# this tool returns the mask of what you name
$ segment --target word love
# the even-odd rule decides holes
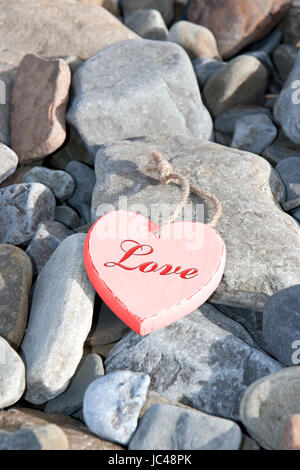
[[[173,268],[172,264],[165,264],[160,267],[156,261],[149,261],[133,266],[128,265],[128,262],[132,261],[135,256],[150,256],[155,250],[149,245],[141,244],[134,240],[123,240],[120,245],[121,250],[125,253],[119,261],[113,262],[113,261],[104,263],[104,267],[119,267],[128,271],[138,270],[143,273],[157,273],[162,276],[166,276],[174,274],[179,275],[180,278],[188,280],[198,276],[198,270],[195,268],[189,268],[183,269],[180,265]]]

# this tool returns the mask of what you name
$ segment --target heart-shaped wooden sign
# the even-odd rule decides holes
[[[116,315],[133,330],[140,335],[144,335],[166,326],[192,312],[207,300],[217,287],[224,272],[226,255],[225,244],[217,232],[207,225],[196,222],[177,222],[163,226],[160,232],[158,226],[139,214],[128,211],[114,211],[102,216],[91,228],[86,239],[84,251],[85,266],[90,280],[101,298]]]

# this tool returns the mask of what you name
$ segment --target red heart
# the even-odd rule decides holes
[[[225,244],[217,232],[207,225],[196,222],[179,222],[164,226],[159,234],[159,227],[137,213],[126,211],[114,211],[103,216],[94,224],[87,235],[84,251],[85,266],[90,280],[101,298],[119,318],[138,334],[145,335],[167,325],[192,312],[207,300],[217,287],[224,272],[226,255]]]

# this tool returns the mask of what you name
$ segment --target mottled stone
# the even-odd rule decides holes
[[[126,333],[130,331],[130,328],[117,317],[106,304],[102,303],[100,308],[96,315],[94,315],[94,323],[86,343],[92,346],[103,345],[109,344],[117,341],[123,337]]]
[[[291,141],[297,145],[300,145],[300,116],[299,112],[300,96],[300,52],[298,52],[294,66],[276,102],[274,109],[274,116],[276,120],[281,126],[285,134]]]
[[[208,2],[205,0],[190,0],[187,16],[188,21],[200,24],[208,28],[215,34],[222,57],[229,58],[235,55],[248,45],[262,38],[275,27],[286,14],[291,0],[253,0],[250,2],[247,0],[215,0]]]
[[[192,60],[199,58],[207,58],[220,59],[220,55],[218,49],[215,37],[211,31],[203,26],[197,25],[187,21],[179,21],[174,24],[169,31],[168,37],[168,41],[175,42],[184,48]]]
[[[83,358],[68,388],[64,393],[53,400],[49,401],[45,407],[44,411],[48,413],[55,413],[67,415],[71,415],[82,408],[84,395],[86,390],[91,383],[105,374],[101,357],[96,354],[89,354]]]
[[[199,58],[193,61],[193,66],[196,77],[200,88],[202,89],[205,85],[210,77],[217,71],[222,68],[226,65],[225,62],[218,60],[210,58]]]
[[[253,383],[247,390],[242,400],[240,408],[240,419],[252,437],[265,449],[278,450],[283,450],[283,443],[284,429],[287,421],[292,414],[299,413],[300,407],[300,396],[299,392],[300,386],[300,367],[290,367],[282,370],[272,375],[267,376]]]
[[[71,197],[75,189],[75,182],[70,174],[66,172],[59,170],[53,170],[43,167],[36,166],[27,172],[24,176],[23,182],[27,183],[36,182],[41,183],[51,189],[56,198],[61,202]]]
[[[0,450],[69,450],[68,440],[64,432],[59,427],[54,424],[46,424],[46,425],[31,427],[33,428],[24,427],[12,432],[0,430]]]
[[[211,113],[215,116],[225,111],[227,111],[239,105],[261,105],[264,101],[264,95],[266,87],[268,74],[266,69],[257,58],[247,55],[241,55],[230,61],[225,66],[214,73],[207,82],[203,90],[203,99]]]
[[[21,163],[43,158],[56,150],[62,145],[66,137],[65,113],[68,101],[71,78],[70,68],[66,62],[60,59],[45,59],[35,54],[28,54],[23,59],[18,69],[11,96],[11,147],[18,155]]]
[[[271,354],[278,360],[284,364],[291,366],[300,364],[300,359],[298,350],[300,350],[300,285],[296,285],[280,291],[269,298],[264,307],[263,316],[263,336]]]
[[[166,26],[165,22],[161,14],[158,10],[149,9],[147,10],[138,10],[131,14],[125,18],[125,23],[127,27],[135,32],[140,36],[145,39],[162,40],[166,40],[168,35],[168,30]]]
[[[148,176],[145,169],[151,152],[155,149],[169,157],[175,171],[185,176],[189,181],[214,194],[222,202],[223,212],[216,226],[226,245],[227,259],[223,278],[212,298],[214,302],[262,311],[265,302],[269,296],[281,289],[299,283],[300,279],[300,236],[299,229],[293,219],[281,210],[278,203],[283,202],[285,195],[283,185],[278,175],[263,158],[248,153],[200,140],[179,136],[175,137],[151,137],[118,142],[102,147],[97,154],[95,169],[97,176],[92,205],[92,217],[94,221],[108,211],[119,207],[140,211],[143,215],[152,219],[154,223],[158,223],[162,208],[174,209],[181,197],[181,192],[177,185],[163,185]],[[191,214],[191,204],[185,211],[185,219],[203,221],[202,206]],[[212,204],[205,204],[204,220],[208,221],[213,214]],[[188,202],[201,203],[201,199],[193,196]],[[126,196],[127,201],[125,206],[121,196]]]
[[[16,350],[20,345],[24,335],[27,323],[28,307],[28,303],[32,279],[32,266],[29,258],[21,249],[11,245],[0,244],[0,335],[8,341]]]
[[[16,169],[18,164],[18,157],[15,152],[4,144],[0,142],[0,184],[15,172]]]
[[[126,445],[128,444],[137,426],[138,422],[139,413],[145,400],[150,380],[148,375],[126,371],[117,371],[100,378],[95,381],[90,385],[85,393],[83,411],[85,422],[90,430],[103,439]]]
[[[90,223],[90,209],[93,191],[96,182],[95,173],[93,169],[84,164],[80,162],[74,161],[70,161],[66,166],[66,171],[71,174],[76,183],[76,188],[71,198],[67,201],[70,206],[77,210],[84,222],[82,223]]]
[[[130,14],[138,10],[145,9],[153,9],[159,11],[168,25],[171,22],[174,16],[174,11],[173,6],[174,0],[122,0],[122,7],[125,18]]]
[[[25,367],[20,357],[4,338],[0,337],[0,409],[8,407],[16,403],[21,397],[25,389]]]
[[[73,233],[60,223],[54,221],[50,221],[52,222],[41,223],[38,227],[33,238],[29,244],[26,250],[27,255],[31,258],[34,274],[39,274],[50,258],[53,253],[62,241],[67,237]]]
[[[286,82],[294,66],[295,61],[299,50],[295,47],[285,44],[280,44],[275,50],[272,57],[281,79]]]
[[[84,425],[77,420],[63,415],[51,414],[28,408],[12,408],[0,412],[0,430],[7,431],[14,431],[26,426],[28,429],[37,426],[43,426],[51,423],[57,425],[66,434],[69,444],[70,450],[121,450],[122,448],[112,443],[103,441],[92,434],[89,431]]]
[[[84,234],[75,234],[65,239],[55,251],[39,275],[35,286],[27,330],[21,347],[24,360],[26,365],[27,381],[26,400],[32,403],[41,404],[56,397],[64,392],[74,374],[82,356],[84,344],[92,323],[94,298],[95,294],[86,274],[83,258]]]
[[[272,114],[269,109],[261,106],[239,106],[224,112],[218,115],[214,122],[214,126],[217,131],[228,133],[233,133],[235,128],[236,123],[239,119],[249,115],[258,114],[263,114],[272,119]]]
[[[19,244],[28,243],[32,238],[40,222],[53,220],[55,213],[55,198],[50,190],[45,186],[39,183],[24,183],[17,184],[0,189],[0,243]]]
[[[295,199],[300,197],[300,161],[299,157],[295,156],[295,157],[286,158],[278,163],[276,166],[276,170],[280,175],[284,183],[286,191],[286,199],[287,201]]]
[[[265,147],[273,143],[277,135],[277,129],[270,118],[264,114],[255,114],[251,115],[245,116],[237,120],[231,144],[231,147],[236,148],[257,154],[261,154]]]
[[[238,409],[240,400],[248,385],[257,379],[268,374],[275,372],[281,368],[280,364],[244,341],[245,331],[241,326],[223,315],[210,305],[205,304],[193,313],[165,328],[143,337],[131,332],[118,342],[108,355],[105,363],[107,373],[117,370],[129,369],[133,371],[149,374],[151,378],[151,389],[172,400],[182,402],[207,413],[232,419],[238,419]]]
[[[191,63],[186,53],[177,44],[140,39],[131,41],[124,41],[100,52],[84,63],[76,72],[73,82],[75,97],[68,112],[68,120],[77,130],[88,149],[95,154],[100,144],[132,137],[159,134],[170,135],[181,134],[210,139],[212,135],[212,120],[207,110],[203,105]]]
[[[150,407],[144,414],[134,435],[129,444],[129,450],[238,450],[241,442],[241,432],[239,427],[234,422],[217,417],[208,415],[195,410],[188,410],[169,405],[158,404]]]
[[[76,211],[70,207],[68,206],[57,206],[55,212],[55,219],[56,221],[64,224],[71,229],[74,229],[78,227],[80,223],[80,219]]]

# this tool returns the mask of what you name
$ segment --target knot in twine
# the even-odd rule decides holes
[[[180,201],[171,215],[161,226],[172,223],[176,219],[186,203],[191,192],[195,193],[204,200],[212,202],[215,208],[215,214],[211,221],[206,224],[214,228],[220,217],[222,212],[222,206],[219,200],[209,192],[198,187],[190,183],[186,178],[179,174],[174,173],[172,165],[157,151],[152,151],[146,170],[150,175],[157,179],[163,184],[168,184],[171,182],[178,184],[182,190],[182,196]]]

